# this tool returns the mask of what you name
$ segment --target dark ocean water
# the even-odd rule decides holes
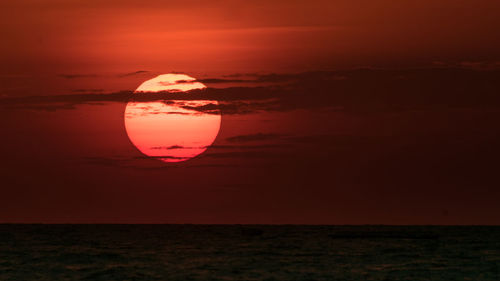
[[[500,280],[500,227],[463,226],[459,227],[424,226],[397,227],[385,226],[269,226],[175,225],[0,225],[0,280],[234,280],[465,280]]]

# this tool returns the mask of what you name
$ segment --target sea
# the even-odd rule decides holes
[[[124,225],[88,224],[84,225],[4,224],[0,226],[0,280],[177,280],[181,281],[198,280],[418,280],[479,280],[500,281],[500,227],[496,226],[319,226],[289,225]]]

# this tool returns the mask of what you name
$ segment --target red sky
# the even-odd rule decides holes
[[[0,222],[169,223],[438,224],[498,224],[496,161],[500,155],[499,123],[500,39],[497,35],[499,1],[237,1],[101,1],[23,0],[0,3],[0,123],[2,128]],[[141,83],[162,73],[184,72],[203,81],[210,89],[201,93],[219,101],[222,113],[221,128],[213,147],[195,159],[173,165],[146,158],[129,142],[122,117],[130,95]]]
[[[3,74],[34,72],[81,73],[126,72],[140,70],[162,71],[171,70],[202,73],[252,71],[297,71],[366,66],[414,66],[429,65],[435,61],[499,61],[500,55],[497,28],[500,24],[498,13],[500,5],[497,1],[459,1],[455,0],[435,1],[428,0],[412,1],[330,1],[168,1],[100,1],[22,0],[13,2],[4,0],[0,14],[3,43],[0,50],[1,70]]]

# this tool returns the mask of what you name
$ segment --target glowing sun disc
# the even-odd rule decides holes
[[[185,161],[197,156],[205,151],[215,140],[219,132],[221,120],[220,111],[207,113],[197,109],[211,104],[218,105],[217,101],[195,100],[170,100],[166,101],[140,102],[130,101],[126,107],[124,117],[125,126],[128,137],[137,149],[147,156],[155,158],[165,162],[176,162]],[[207,88],[194,78],[184,74],[164,74],[144,82],[136,89],[135,94],[143,92],[185,92],[190,90]]]

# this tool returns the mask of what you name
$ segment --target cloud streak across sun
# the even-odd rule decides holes
[[[134,92],[160,92],[164,91],[169,92],[186,92],[192,90],[199,89],[203,89],[207,87],[200,82],[196,82],[196,79],[187,75],[183,74],[174,74],[163,74],[156,77],[152,79],[146,81],[139,86]]]

